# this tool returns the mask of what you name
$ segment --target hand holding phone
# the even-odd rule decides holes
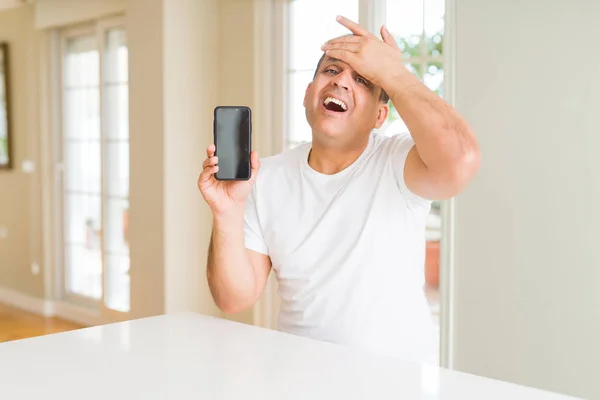
[[[230,157],[245,152],[230,147],[237,142],[230,137],[228,138],[224,135],[225,131],[218,129],[217,120],[223,120],[215,108],[215,142],[219,142],[221,151],[216,155],[216,144],[209,145],[206,151],[207,157],[203,164],[203,170],[198,179],[198,187],[215,216],[222,215],[232,212],[242,212],[246,198],[250,191],[255,180],[260,166],[259,158],[256,151],[248,151],[248,163],[245,165],[245,155],[238,157]],[[223,165],[227,165],[225,173],[220,173]],[[248,132],[244,126],[241,132]],[[241,166],[231,167],[236,163]],[[250,137],[245,134],[241,137]],[[221,179],[216,179],[218,174]],[[243,125],[243,119],[239,120]],[[227,158],[222,161],[222,157]],[[247,168],[247,173],[243,168]],[[241,162],[235,161],[241,159]]]

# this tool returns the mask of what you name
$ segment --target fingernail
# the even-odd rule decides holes
[[[336,18],[337,21],[340,21],[342,18],[341,14],[340,16],[339,14]]]

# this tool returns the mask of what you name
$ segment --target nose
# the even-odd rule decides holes
[[[341,88],[346,91],[350,90],[349,89],[348,87],[342,84],[338,84],[338,82],[334,82],[334,85]]]
[[[352,78],[350,71],[343,71],[334,76],[333,83],[335,86],[340,88],[344,90],[344,91],[348,91],[350,90],[350,86],[349,82]]]

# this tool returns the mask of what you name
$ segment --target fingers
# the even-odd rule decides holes
[[[198,179],[198,187],[202,190],[211,184],[214,179],[214,174],[219,171],[219,167],[215,165],[216,166],[208,166],[204,168],[200,175]]]
[[[218,157],[214,155],[214,147],[212,144],[207,150],[207,154],[209,157],[203,163],[203,169],[198,179],[198,186],[201,190],[205,188],[214,178],[213,176],[219,169],[218,165],[216,165],[218,162]]]
[[[364,41],[364,39],[358,36],[348,35],[338,37],[334,38],[327,41],[322,45],[321,50],[326,50],[327,46],[335,44],[350,43],[356,44],[360,44],[363,39]]]
[[[209,158],[213,156],[216,150],[215,146],[214,144],[210,144],[207,149],[207,157]]]
[[[322,50],[326,51],[329,50],[344,50],[355,53],[359,52],[362,46],[363,45],[359,42],[334,41],[330,41],[323,45]]]
[[[250,155],[251,167],[251,179],[250,181],[251,183],[256,179],[260,165],[259,157],[257,151],[252,151]]]
[[[339,23],[347,28],[356,35],[361,36],[367,36],[371,35],[369,31],[361,26],[357,23],[352,21],[347,18],[342,16],[338,16],[336,19]]]
[[[218,162],[218,158],[217,156],[213,156],[206,159],[203,164],[203,168],[205,168],[209,166],[215,166]]]
[[[340,60],[350,65],[354,65],[354,61],[355,61],[357,56],[356,53],[351,52],[346,50],[334,49],[332,50],[328,50],[325,52],[327,56]]]
[[[386,43],[392,46],[397,49],[399,49],[399,47],[397,43],[392,35],[387,29],[388,28],[384,25],[383,24],[380,31],[383,41]]]
[[[259,169],[260,165],[260,163],[257,151],[252,151],[250,155],[251,165],[251,169],[254,171]]]

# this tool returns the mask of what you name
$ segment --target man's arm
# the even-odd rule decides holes
[[[266,284],[271,267],[270,258],[266,255],[247,249],[245,243],[243,227],[244,221],[243,210],[233,215],[215,217],[208,258],[207,275],[210,290],[217,306],[226,313],[235,313],[240,312],[253,306],[259,298]]]
[[[465,120],[446,102],[428,88],[415,76],[402,66],[399,74],[384,83],[384,88],[390,96],[392,102],[408,128],[415,143],[408,155],[403,172],[406,186],[414,193],[422,197],[434,200],[451,198],[461,192],[476,174],[480,164],[480,152],[475,135]]]
[[[383,41],[377,38],[358,24],[343,17],[338,17],[338,21],[355,35],[343,36],[329,41],[321,47],[329,56],[346,62],[362,76],[382,88],[389,94],[394,105],[407,126],[415,143],[408,156],[402,173],[407,187],[416,195],[433,200],[450,198],[458,194],[476,174],[480,164],[480,151],[474,134],[469,126],[450,105],[429,89],[415,76],[406,69],[401,51],[390,33],[385,27],[380,28]]]

